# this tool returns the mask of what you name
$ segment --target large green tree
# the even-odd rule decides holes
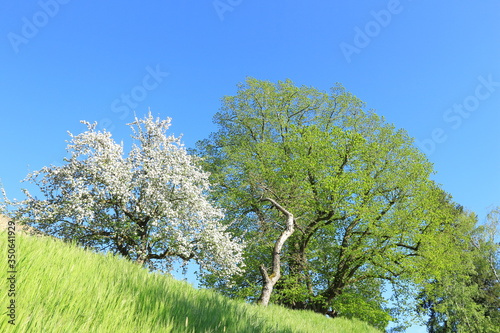
[[[198,145],[198,153],[202,156],[216,186],[215,195],[220,204],[228,209],[227,218],[232,221],[232,229],[247,240],[246,270],[234,288],[226,288],[214,277],[206,277],[204,284],[218,288],[229,295],[257,300],[265,305],[269,299],[295,309],[310,309],[333,316],[355,310],[346,303],[355,298],[362,299],[382,328],[390,318],[380,295],[382,286],[389,282],[399,286],[398,291],[411,290],[410,286],[425,280],[446,256],[436,257],[423,255],[437,240],[440,232],[450,227],[454,220],[449,197],[429,179],[433,168],[405,131],[396,129],[370,110],[366,110],[365,104],[338,84],[326,93],[310,87],[297,87],[290,80],[274,83],[249,78],[239,86],[236,95],[223,97],[221,110],[214,117],[218,130]]]

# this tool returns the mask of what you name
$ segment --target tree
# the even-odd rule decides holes
[[[216,278],[206,277],[204,283],[232,296],[242,296],[250,300],[261,299],[263,287],[267,285],[266,269],[275,270],[276,257],[280,259],[281,278],[276,282],[272,299],[291,308],[312,310],[334,316],[341,313],[333,307],[341,294],[362,285],[382,285],[380,281],[407,284],[411,281],[423,281],[429,266],[436,267],[444,257],[425,260],[420,254],[441,231],[450,228],[453,219],[448,210],[449,196],[430,180],[432,167],[425,157],[413,144],[413,140],[402,130],[398,130],[371,111],[366,111],[362,102],[338,84],[329,94],[310,87],[296,87],[290,80],[274,83],[248,78],[239,88],[236,95],[223,98],[221,110],[213,118],[219,129],[198,145],[198,154],[204,158],[205,166],[218,186],[214,196],[228,211],[227,218],[237,221],[230,229],[247,240],[246,269],[238,284],[245,290],[221,286]],[[275,250],[289,224],[288,219],[293,219],[293,231],[283,244],[281,252]]]
[[[489,223],[477,226],[477,219],[474,214],[462,212],[460,218],[466,221],[461,226],[469,225],[465,230],[456,229],[452,237],[461,244],[454,249],[461,249],[455,253],[461,262],[461,269],[453,269],[446,272],[423,288],[420,297],[422,301],[422,310],[429,315],[427,326],[430,333],[463,332],[497,332],[500,325],[500,282],[498,275],[500,259],[498,255],[499,244],[494,241],[498,234],[497,223],[494,210],[488,217]]]
[[[221,223],[223,212],[209,201],[209,174],[202,170],[196,157],[189,155],[178,137],[165,134],[170,125],[170,119],[156,121],[150,113],[143,119],[137,119],[129,125],[133,132],[132,138],[134,143],[127,156],[124,156],[124,147],[113,140],[109,132],[96,130],[97,123],[82,122],[87,126],[88,130],[78,135],[69,134],[71,138],[67,147],[70,156],[64,160],[64,165],[45,167],[28,175],[25,180],[36,184],[44,198],[38,199],[25,190],[28,199],[16,203],[16,218],[23,223],[37,228],[45,233],[67,240],[74,240],[84,246],[102,250],[110,250],[152,269],[170,270],[175,261],[195,260],[200,266],[202,271],[210,271],[224,279],[240,270],[238,265],[242,258],[242,243],[231,235]]]
[[[486,223],[478,227],[477,231],[472,240],[472,245],[476,253],[475,262],[476,270],[472,277],[473,281],[478,285],[480,292],[477,298],[475,298],[475,302],[481,305],[484,310],[485,322],[484,326],[493,332],[500,327],[500,226],[500,208],[496,208],[488,214]]]

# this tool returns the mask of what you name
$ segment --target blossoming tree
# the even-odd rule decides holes
[[[25,180],[37,185],[44,198],[40,200],[24,189],[27,199],[16,203],[16,218],[22,223],[35,227],[45,233],[67,240],[75,240],[81,245],[102,250],[110,250],[151,269],[170,270],[175,261],[187,262],[193,258],[200,266],[200,272],[209,271],[226,277],[239,272],[239,264],[242,258],[243,245],[240,240],[231,236],[220,222],[224,213],[208,200],[209,185],[208,174],[199,167],[197,157],[189,155],[178,137],[166,135],[171,119],[162,120],[156,119],[150,114],[143,119],[136,119],[131,123],[133,146],[125,157],[123,144],[116,143],[109,132],[96,130],[97,125],[82,121],[89,129],[78,135],[69,134],[71,138],[67,147],[69,154],[63,166],[45,167],[28,175]]]

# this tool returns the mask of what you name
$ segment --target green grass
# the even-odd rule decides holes
[[[7,273],[7,235],[4,231],[0,235],[1,260],[0,332],[62,332],[66,333],[89,332],[103,333],[150,332],[319,332],[380,332],[363,322],[339,318],[330,319],[315,313],[303,311],[294,311],[275,306],[265,308],[228,299],[209,290],[197,290],[188,284],[160,274],[152,274],[132,263],[114,256],[98,254],[46,237],[41,238],[18,235],[16,240],[17,264],[16,325],[9,324],[6,309],[9,303]]]

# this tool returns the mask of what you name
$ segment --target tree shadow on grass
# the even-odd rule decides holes
[[[166,327],[173,325],[173,332],[261,332],[294,333],[290,328],[279,328],[279,323],[271,323],[251,310],[248,305],[242,302],[233,301],[208,290],[196,290],[189,284],[162,276],[150,277],[138,290],[131,284],[127,286],[133,295],[137,295],[136,300],[135,316],[139,317],[148,316],[160,327]],[[164,279],[169,279],[165,282],[160,281]]]

